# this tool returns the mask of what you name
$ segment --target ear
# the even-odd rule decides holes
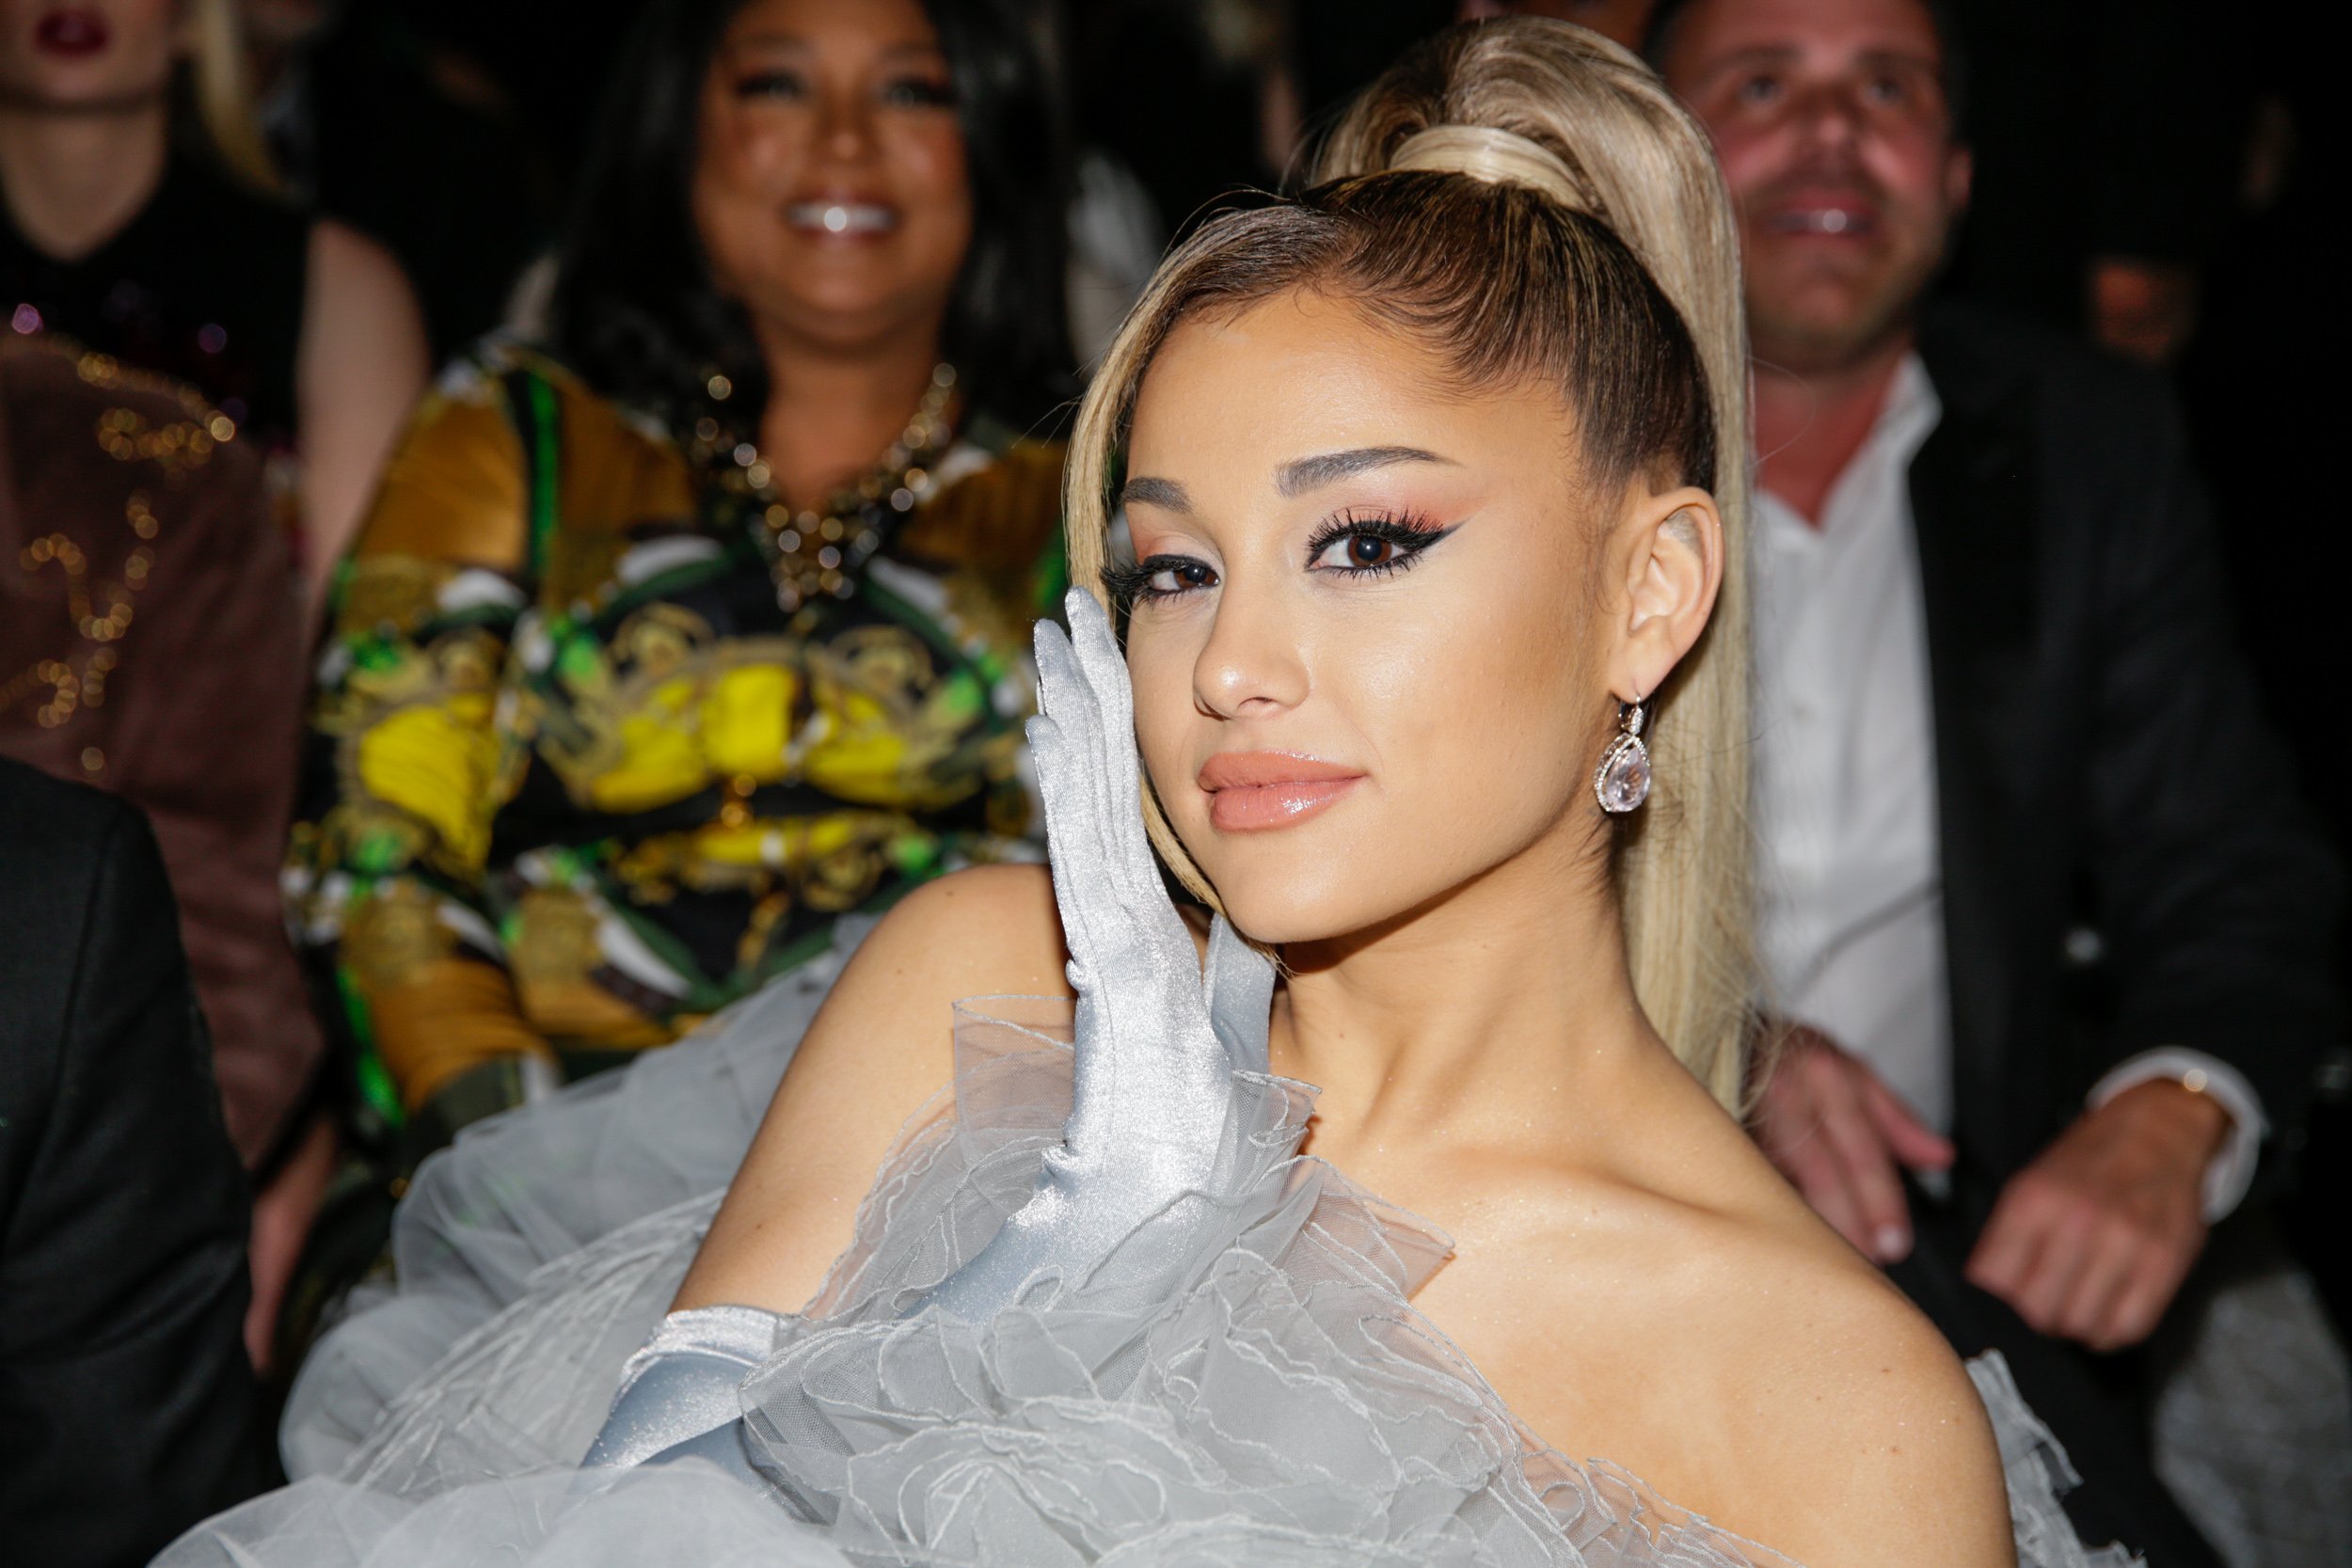
[[[1947,151],[1944,175],[1944,197],[1947,212],[1955,216],[1966,211],[1973,187],[1973,151],[1966,146],[1955,142]]]
[[[1643,701],[1655,692],[1701,635],[1712,611],[1725,569],[1723,522],[1713,498],[1705,490],[1688,486],[1655,495],[1637,495],[1620,530],[1624,621],[1608,670],[1611,690],[1621,703]]]

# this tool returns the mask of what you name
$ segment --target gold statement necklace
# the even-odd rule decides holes
[[[771,565],[779,605],[788,614],[814,599],[852,597],[858,574],[930,489],[938,457],[952,438],[955,369],[944,362],[936,366],[915,413],[873,469],[854,485],[835,492],[821,510],[790,508],[776,488],[772,468],[751,440],[730,440],[718,420],[706,414],[693,426],[688,452],[738,513],[756,519],[756,536]],[[705,388],[713,403],[724,403],[734,389],[727,376],[712,373]]]

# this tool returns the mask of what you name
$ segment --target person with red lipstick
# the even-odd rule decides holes
[[[1738,208],[1757,398],[1759,953],[1786,1048],[1759,1097],[1760,1142],[1820,1212],[1931,1310],[1964,1353],[2002,1345],[2028,1396],[2155,1560],[2210,1561],[2201,1528],[2230,1563],[2320,1563],[2352,1556],[2352,1515],[2329,1502],[2352,1486],[2352,1373],[2265,1214],[2287,1180],[2322,1051],[2341,1027],[2327,956],[2341,887],[2230,634],[2202,499],[2166,389],[2134,371],[1985,309],[1927,303],[1972,191],[1963,68],[1947,8],[1928,0],[1672,0],[1653,17],[1652,57],[1709,129]],[[2157,1476],[2197,1508],[2192,1525]]]
[[[55,331],[127,364],[192,385],[255,442],[275,454],[279,492],[295,499],[291,518],[306,604],[315,609],[429,368],[421,318],[400,267],[376,243],[338,223],[315,220],[284,200],[250,104],[235,0],[5,0],[0,10],[0,301],[15,332]]]

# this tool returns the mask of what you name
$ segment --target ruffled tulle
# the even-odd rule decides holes
[[[1629,1477],[1540,1448],[1406,1297],[1448,1250],[1443,1239],[1296,1153],[1312,1091],[1282,1080],[1242,1074],[1212,1191],[1147,1221],[1094,1270],[970,1326],[918,1308],[924,1292],[977,1252],[1025,1199],[1071,1107],[1068,1005],[1000,1000],[960,1020],[955,1095],[901,1138],[859,1215],[854,1238],[805,1317],[780,1319],[773,1353],[742,1389],[750,1449],[767,1495],[695,1462],[585,1476],[578,1469],[628,1355],[660,1320],[782,1068],[749,1067],[754,1037],[806,1014],[787,997],[639,1067],[616,1088],[510,1118],[424,1172],[401,1226],[402,1288],[344,1323],[304,1380],[289,1456],[332,1466],[194,1531],[161,1560],[169,1568],[502,1563],[1058,1564],[1566,1564],[1769,1568],[1786,1560],[1663,1504]],[[2106,1568],[2076,1544],[2052,1496],[2063,1464],[1995,1366],[1977,1372],[2003,1434],[2023,1560],[2032,1568]]]

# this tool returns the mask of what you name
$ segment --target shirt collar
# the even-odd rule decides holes
[[[1818,539],[1836,529],[1852,507],[1852,489],[1866,475],[1883,470],[1902,474],[1941,420],[1943,406],[1921,358],[1914,350],[1903,356],[1890,383],[1870,433],[1832,486],[1823,503],[1820,530],[1815,530],[1782,500],[1759,487],[1756,498],[1768,529],[1792,540]]]

